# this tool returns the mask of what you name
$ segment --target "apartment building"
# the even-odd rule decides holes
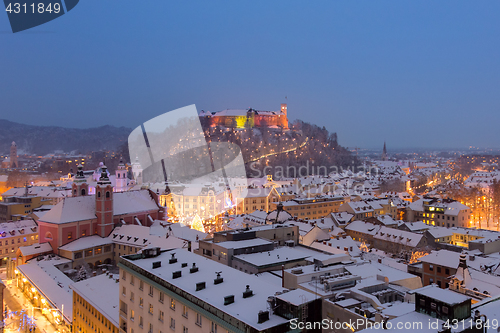
[[[423,221],[424,223],[437,226],[450,227],[470,227],[471,215],[471,209],[465,205],[457,201],[450,199],[442,199],[427,197],[425,197],[410,204],[407,209],[407,218],[409,222]]]
[[[19,220],[24,219],[28,215],[32,213],[34,209],[38,208],[47,203],[46,201],[42,200],[42,198],[38,196],[13,196],[9,197],[4,197],[2,202],[0,202],[0,222],[5,221],[15,220]]]
[[[324,195],[313,198],[298,198],[283,202],[283,209],[289,213],[294,217],[305,220],[318,219],[326,216],[331,213],[339,212],[340,207],[344,204],[346,198],[329,195]],[[277,202],[271,206],[273,210],[277,208]]]
[[[115,275],[106,273],[72,284],[71,288],[73,291],[73,332],[86,333],[96,332],[105,333],[118,333],[119,317],[118,309],[119,301],[119,275]]]
[[[299,317],[304,320],[319,320],[320,309],[307,308],[303,312],[301,307],[294,306],[294,300],[288,300],[279,316],[269,309],[268,302],[277,292],[281,292],[283,288],[267,283],[258,278],[189,252],[180,250],[162,251],[158,248],[144,250],[143,255],[138,254],[121,257],[118,265],[120,269],[120,287],[119,316],[121,333],[159,332],[206,333],[246,332],[250,333],[259,332],[289,332],[289,318]],[[295,303],[302,303],[298,299]]]
[[[272,187],[259,187],[257,188],[249,188],[244,199],[241,199],[237,206],[237,214],[247,214],[252,212],[256,210],[261,210],[267,212],[276,209],[277,204],[280,200],[280,196],[276,188]]]
[[[0,266],[5,265],[8,259],[15,258],[17,252],[20,247],[27,246],[38,243],[38,227],[35,221],[31,220],[21,220],[13,222],[0,223]]]

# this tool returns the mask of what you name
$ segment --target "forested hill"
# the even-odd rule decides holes
[[[114,150],[126,142],[131,129],[123,127],[116,127],[108,125],[86,129],[80,129],[49,126],[38,126],[22,124],[0,119],[0,154],[9,154],[11,144],[14,140],[18,147],[18,151],[39,155],[43,155],[57,151],[83,153],[102,150]]]

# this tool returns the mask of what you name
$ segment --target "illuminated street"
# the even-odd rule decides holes
[[[51,323],[47,319],[41,312],[40,310],[34,309],[31,304],[23,294],[18,289],[15,284],[15,280],[6,280],[5,268],[0,273],[0,277],[6,286],[4,293],[4,311],[7,306],[7,316],[5,319],[5,333],[14,332],[29,332],[32,323],[36,326],[35,332],[44,332],[49,333],[58,332],[58,329]],[[33,323],[31,319],[32,315],[34,319]]]

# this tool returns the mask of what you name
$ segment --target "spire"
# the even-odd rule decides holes
[[[383,151],[382,156],[382,160],[385,161],[387,160],[387,155],[386,142],[384,141]]]
[[[83,172],[83,165],[81,164],[80,163],[77,167],[78,170],[75,176],[74,181],[75,182],[86,182],[86,179]]]
[[[110,185],[111,183],[110,179],[109,179],[107,171],[107,168],[104,164],[101,168],[102,172],[101,171],[101,175],[97,184],[100,185]]]

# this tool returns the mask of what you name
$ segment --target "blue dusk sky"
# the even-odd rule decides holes
[[[500,1],[276,1],[168,1],[164,0],[130,1],[82,0],[72,11],[51,22],[24,32],[12,34],[6,13],[0,13],[0,118],[28,124],[85,128],[108,124],[133,128],[147,120],[170,110],[193,104],[200,110],[218,111],[228,108],[251,108],[277,111],[287,95],[289,118],[307,121],[337,132],[340,144],[349,147],[381,148],[385,139],[389,148],[418,147],[500,147]]]

